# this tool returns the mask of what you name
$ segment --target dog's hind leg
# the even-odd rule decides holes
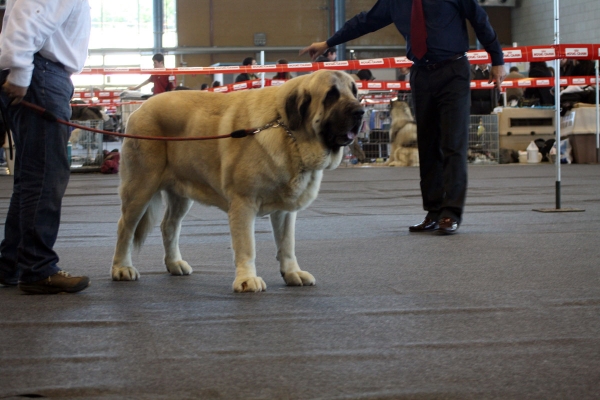
[[[273,233],[277,248],[277,259],[280,263],[280,269],[282,277],[288,286],[308,286],[315,285],[315,278],[309,273],[300,269],[295,254],[295,230],[296,212],[277,211],[271,214],[270,218],[273,229]]]
[[[131,254],[134,243],[141,246],[141,243],[154,224],[156,219],[156,215],[161,206],[161,199],[160,192],[154,190],[152,185],[148,185],[147,181],[140,179],[140,180],[123,183],[120,190],[121,200],[121,210],[122,214],[118,223],[117,241],[111,271],[112,279],[116,281],[126,280],[124,281],[138,280],[140,275],[137,269],[133,266]]]
[[[193,271],[190,265],[182,259],[179,247],[179,237],[181,229],[181,223],[184,217],[192,206],[193,201],[187,198],[179,196],[173,193],[167,191],[165,195],[167,206],[163,220],[161,224],[161,228],[165,253],[164,261],[168,272],[174,275],[190,275]]]

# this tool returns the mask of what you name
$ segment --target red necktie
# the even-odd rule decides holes
[[[421,0],[413,0],[412,4],[410,36],[411,44],[411,50],[414,56],[421,60],[426,53],[427,51],[427,46],[426,42],[427,34],[422,2]]]

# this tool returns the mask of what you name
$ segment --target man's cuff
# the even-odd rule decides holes
[[[11,68],[7,79],[11,84],[22,87],[28,87],[30,86],[33,70],[33,65],[31,69],[27,68]]]

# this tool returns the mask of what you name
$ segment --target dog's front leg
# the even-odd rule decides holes
[[[282,277],[288,286],[308,286],[315,285],[315,278],[309,273],[300,269],[295,254],[295,230],[296,212],[290,212],[278,211],[271,214],[270,217],[277,249],[277,258],[280,263],[280,269]]]
[[[258,292],[266,290],[266,285],[262,278],[258,277],[256,273],[255,260],[255,249],[254,224],[257,212],[251,205],[249,206],[245,200],[241,199],[237,201],[232,201],[228,214],[236,269],[236,275],[233,285],[234,292]]]

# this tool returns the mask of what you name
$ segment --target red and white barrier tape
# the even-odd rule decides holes
[[[85,68],[80,74],[98,74],[102,75],[119,74],[183,75],[189,75],[227,73],[236,74],[242,73],[277,72],[309,72],[321,69],[348,70],[411,67],[412,62],[405,57],[392,57],[375,59],[312,63],[314,62],[265,65],[240,66],[190,67],[155,69],[121,67],[113,68]],[[505,63],[517,62],[525,62],[548,61],[558,59],[600,60],[600,44],[562,44],[558,45],[532,46],[523,46],[503,49]],[[469,59],[472,64],[491,63],[491,58],[485,50],[474,50],[467,53]]]
[[[80,100],[86,103],[81,105],[116,106],[139,103],[138,101],[120,101],[119,92],[112,92],[112,97],[100,96],[98,92],[78,92],[74,94],[73,100]],[[403,81],[357,81],[356,83],[359,90],[380,91],[406,91],[410,90],[410,83]],[[505,80],[501,86],[502,89],[513,88],[554,87],[554,79],[550,77],[547,78],[527,78],[516,80]],[[242,90],[261,87],[261,80],[252,80],[208,89],[209,91],[225,93]],[[578,86],[595,85],[595,77],[591,76],[582,76],[574,77],[571,76],[567,77],[561,77],[560,84],[562,87],[571,85]],[[491,89],[494,85],[484,80],[475,80],[471,82],[471,89]],[[286,82],[284,80],[277,80],[265,79],[265,86],[278,86]]]

